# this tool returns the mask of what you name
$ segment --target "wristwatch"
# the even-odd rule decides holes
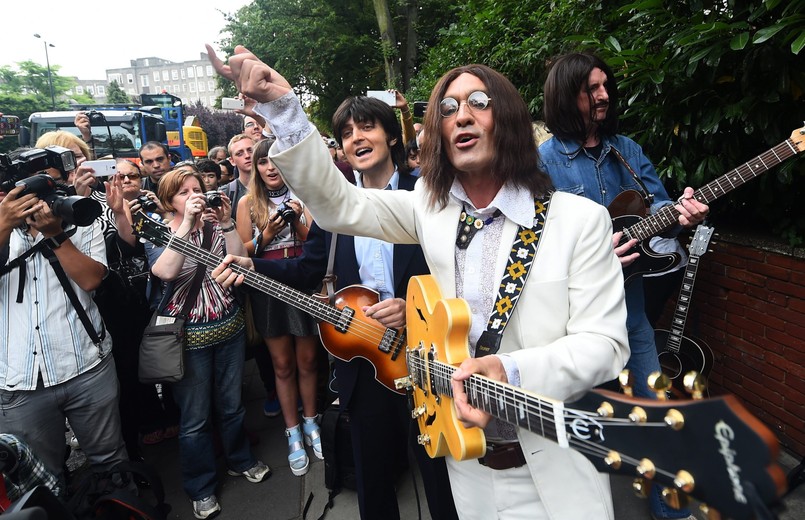
[[[60,247],[63,243],[69,239],[69,237],[64,231],[54,236],[43,239],[50,248],[50,249],[54,250]]]

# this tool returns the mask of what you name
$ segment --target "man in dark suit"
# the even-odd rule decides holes
[[[422,447],[416,444],[416,427],[410,419],[405,397],[393,392],[376,381],[373,366],[364,359],[356,358],[348,362],[335,359],[335,376],[341,409],[349,411],[361,519],[391,520],[400,518],[395,491],[398,466],[404,463],[410,442],[422,475],[431,516],[434,520],[457,518],[443,458],[430,459]],[[416,178],[408,174],[401,132],[392,108],[375,98],[356,97],[344,101],[333,116],[335,136],[357,173],[356,184],[365,189],[413,190]],[[370,238],[337,235],[333,273],[336,277],[336,289],[358,284],[374,289],[380,296],[380,302],[360,310],[387,327],[399,328],[405,326],[405,299],[408,281],[411,276],[428,273],[424,256],[419,245],[396,245]],[[232,260],[293,286],[310,289],[318,286],[326,272],[333,235],[323,230],[314,222],[305,242],[303,254],[295,259],[276,261],[249,260],[230,257],[213,274],[223,284],[233,283],[236,279],[226,267]]]

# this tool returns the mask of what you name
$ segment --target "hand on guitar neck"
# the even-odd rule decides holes
[[[684,227],[691,228],[702,222],[707,216],[709,212],[709,206],[694,199],[694,189],[690,187],[685,187],[683,194],[679,199],[675,207],[679,214],[678,221]]]
[[[451,383],[457,418],[467,427],[477,426],[484,429],[493,417],[489,414],[468,404],[468,397],[464,388],[464,381],[470,378],[473,374],[482,375],[501,382],[508,383],[508,378],[501,359],[495,354],[479,358],[466,358],[451,376]]]
[[[239,274],[234,272],[230,265],[235,264],[247,270],[254,271],[254,264],[251,258],[247,257],[242,257],[228,254],[219,265],[212,270],[211,277],[224,288],[228,288],[231,286],[239,286],[243,284],[245,277],[242,273]]]

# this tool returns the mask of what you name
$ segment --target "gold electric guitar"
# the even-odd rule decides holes
[[[773,433],[731,396],[693,401],[666,401],[632,398],[609,391],[592,391],[573,403],[563,403],[478,375],[474,375],[464,382],[469,404],[507,422],[528,430],[584,455],[601,471],[639,476],[695,497],[728,518],[750,520],[755,517],[754,504],[775,504],[787,488],[785,474],[775,461],[780,447]],[[409,346],[406,355],[409,375],[397,384],[412,391],[414,403],[413,413],[421,432],[419,440],[431,457],[449,455],[458,460],[476,458],[485,454],[485,441],[482,429],[465,427],[456,417],[452,397],[451,376],[459,363],[468,356],[467,341],[471,315],[467,303],[460,299],[443,299],[433,276],[413,276],[409,283],[407,303],[407,327]]]

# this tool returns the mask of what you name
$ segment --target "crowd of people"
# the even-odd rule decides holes
[[[244,288],[242,269],[250,269],[308,293],[359,285],[377,292],[377,301],[355,310],[386,327],[402,330],[406,324],[406,293],[410,277],[431,273],[446,298],[464,298],[471,314],[467,355],[451,378],[457,420],[484,430],[487,454],[479,460],[431,459],[419,444],[407,398],[384,387],[367,359],[332,360],[340,408],[349,413],[360,516],[365,519],[400,519],[396,495],[396,473],[412,452],[424,482],[431,519],[614,518],[609,482],[583,455],[488,415],[470,404],[462,383],[476,373],[558,400],[571,400],[615,378],[625,366],[635,375],[635,395],[653,398],[645,380],[659,366],[641,278],[625,283],[621,268],[639,260],[634,241],[622,243],[605,208],[622,190],[642,192],[651,211],[675,203],[680,224],[662,236],[667,240],[702,221],[709,211],[686,190],[678,202],[672,201],[639,144],[618,133],[617,84],[611,68],[593,54],[571,53],[553,60],[545,85],[544,117],[550,135],[536,142],[528,107],[509,80],[488,66],[470,65],[450,69],[433,88],[422,123],[414,123],[405,97],[396,90],[394,106],[364,95],[345,99],[332,118],[332,136],[311,124],[287,80],[241,46],[225,64],[208,48],[211,62],[219,75],[234,82],[244,99],[242,131],[198,161],[173,161],[165,143],[144,142],[136,159],[116,159],[116,173],[102,182],[84,161],[92,157],[89,117],[76,115],[77,134],[59,130],[42,135],[36,148],[57,144],[74,152],[76,169],[45,171],[57,183],[100,204],[100,216],[89,226],[70,225],[45,202],[19,187],[0,192],[0,290],[6,318],[0,322],[1,431],[23,441],[53,476],[54,490],[66,490],[64,423],[68,421],[94,470],[108,469],[123,460],[142,460],[141,446],[178,436],[182,484],[197,519],[209,518],[221,512],[216,456],[223,455],[228,473],[259,484],[273,471],[253,454],[254,435],[245,428],[241,388],[246,357],[254,357],[266,391],[263,414],[284,419],[288,470],[297,477],[307,473],[311,456],[323,460],[320,392],[322,344],[312,316],[271,296]],[[186,317],[185,375],[179,383],[141,384],[137,377],[139,343],[154,311],[165,317]],[[513,241],[533,231],[533,264],[518,283],[520,295],[502,327],[492,317],[503,298]],[[139,211],[164,223],[172,236],[166,247],[140,241],[131,226]],[[652,518],[692,518],[689,510],[668,507],[656,485],[650,497]],[[174,239],[222,258],[219,266],[203,266],[172,245]],[[253,323],[258,339],[247,342],[247,324]]]

